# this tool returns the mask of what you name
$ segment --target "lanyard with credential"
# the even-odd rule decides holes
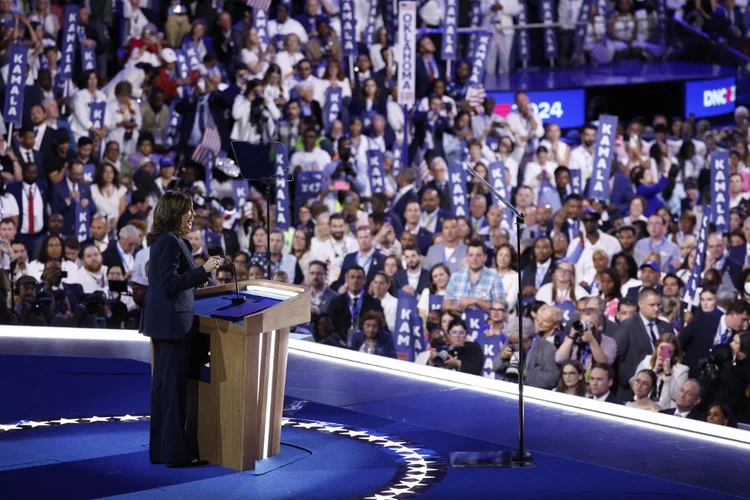
[[[365,271],[366,274],[368,271],[374,256],[374,251],[365,261],[361,266]],[[360,254],[361,253],[357,252],[357,258],[359,264],[360,258]]]
[[[362,290],[356,300],[356,304],[353,305],[351,296],[347,293],[347,297],[350,314],[352,327],[355,327],[357,323],[357,319],[359,315],[362,305],[364,293],[364,290]]]
[[[130,267],[127,262],[126,260],[126,256],[121,249],[119,244],[120,243],[116,244],[116,249],[120,257],[125,273],[129,272],[130,271]]]

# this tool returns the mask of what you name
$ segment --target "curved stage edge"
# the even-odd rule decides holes
[[[444,458],[451,451],[513,449],[517,443],[517,388],[514,384],[412,364],[294,339],[290,340],[286,398],[311,402],[293,418],[321,420],[377,429],[430,445],[442,440]],[[544,473],[546,469],[562,470],[561,464],[598,474],[616,472],[641,488],[639,495],[673,494],[680,498],[724,498],[750,495],[743,477],[750,466],[750,432],[731,429],[535,389],[526,388],[526,446],[537,456],[536,472],[522,471],[523,475]],[[149,340],[132,331],[110,333],[102,330],[49,329],[28,327],[0,327],[0,354],[130,359],[148,362]],[[466,470],[449,469],[446,480],[421,495],[433,498],[450,498],[452,479],[476,477]],[[549,483],[547,489],[550,499],[564,478],[548,470]],[[492,473],[482,470],[483,477],[508,478],[520,472],[494,469]],[[632,491],[616,498],[631,498],[637,492]],[[457,491],[471,492],[470,482]],[[652,478],[653,484],[641,481]],[[54,415],[58,418],[76,415]]]

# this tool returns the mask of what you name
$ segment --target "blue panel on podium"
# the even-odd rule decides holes
[[[245,316],[258,312],[278,304],[281,300],[267,297],[263,297],[241,290],[240,294],[245,300],[244,304],[237,305],[233,305],[231,301],[237,295],[233,292],[229,292],[207,297],[200,298],[195,301],[195,315],[208,316],[241,324],[244,320]]]

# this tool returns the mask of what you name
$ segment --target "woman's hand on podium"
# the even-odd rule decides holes
[[[224,257],[218,256],[212,256],[204,263],[203,267],[207,274],[211,274],[212,272],[216,270],[220,267]]]

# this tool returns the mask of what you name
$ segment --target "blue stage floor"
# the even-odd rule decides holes
[[[291,351],[286,393],[289,399],[310,401],[296,412],[286,414],[281,455],[263,462],[259,471],[240,473],[214,466],[197,469],[173,470],[148,464],[148,365],[133,361],[0,355],[0,425],[33,420],[19,429],[0,431],[0,499],[126,498],[131,499],[210,499],[255,498],[272,499],[405,498],[417,492],[424,498],[457,498],[644,499],[714,499],[749,495],[746,476],[750,461],[747,451],[717,443],[662,432],[532,403],[527,404],[527,445],[535,454],[537,467],[527,470],[481,469],[454,469],[446,464],[450,451],[512,449],[516,439],[516,406],[512,399],[465,389],[447,389],[446,385],[361,368]],[[78,418],[111,417],[105,422],[88,422]],[[65,417],[77,422],[48,423]]]

